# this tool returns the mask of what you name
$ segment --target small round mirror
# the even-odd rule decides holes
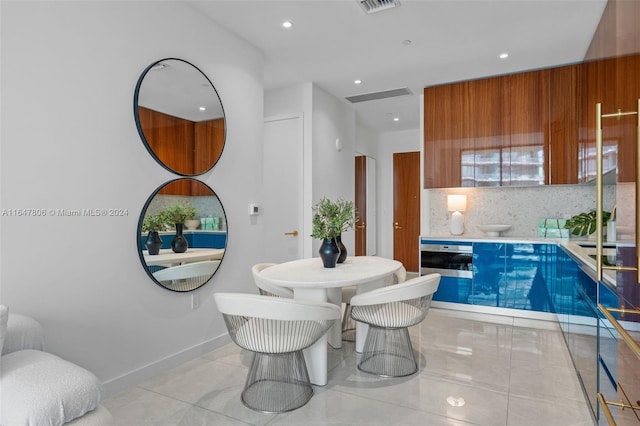
[[[222,153],[226,138],[224,110],[218,94],[208,77],[199,69],[189,62],[179,59],[169,58],[155,62],[145,69],[138,81],[134,95],[134,114],[137,128],[141,138],[150,154],[164,167],[174,173],[184,176],[195,176],[207,172],[216,164]]]
[[[183,292],[195,290],[208,282],[217,270],[225,254],[227,238],[226,214],[220,201],[212,189],[202,182],[189,178],[181,178],[167,182],[156,189],[146,202],[139,219],[137,237],[139,255],[143,266],[150,277],[159,285],[172,291]]]

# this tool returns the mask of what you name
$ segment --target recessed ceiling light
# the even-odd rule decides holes
[[[357,80],[354,80],[354,84],[360,84],[363,82],[359,79],[355,79]]]
[[[291,21],[285,21],[282,23],[282,27],[286,29],[288,29],[292,27],[293,25]]]
[[[509,57],[509,54],[505,52],[506,53],[501,53],[499,56],[500,59],[505,59]]]
[[[398,122],[400,120],[399,117],[394,117],[393,120],[394,122]]]
[[[205,111],[206,109],[206,107],[202,106],[200,107],[199,108],[200,111]]]

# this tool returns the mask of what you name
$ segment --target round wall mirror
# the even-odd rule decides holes
[[[216,164],[222,153],[226,136],[224,111],[219,96],[212,83],[204,73],[192,64],[180,59],[168,58],[155,62],[146,68],[139,79],[134,94],[134,114],[137,128],[141,138],[150,154],[164,167],[174,173],[184,176],[195,176],[207,172]]]
[[[226,214],[220,200],[209,186],[195,179],[187,178],[179,178],[168,182],[157,188],[144,205],[139,220],[137,234],[138,251],[143,266],[150,277],[159,285],[172,291],[183,292],[195,290],[208,282],[218,269],[225,253],[227,238]]]

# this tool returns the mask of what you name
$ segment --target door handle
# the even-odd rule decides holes
[[[623,112],[619,109],[617,113],[609,114],[602,114],[602,107],[601,103],[596,103],[596,277],[598,281],[602,280],[604,269],[620,271],[636,271],[636,282],[640,284],[640,251],[636,251],[636,262],[635,266],[603,266],[603,184],[603,136],[602,119],[613,117],[619,118],[624,115],[638,115],[637,145],[639,150],[637,154],[640,160],[640,99],[638,99],[638,111]],[[635,211],[636,227],[636,247],[640,246],[640,215],[637,210],[640,206],[640,185],[636,184],[636,207]],[[640,162],[636,163],[636,183],[640,177]]]
[[[298,231],[296,230],[291,231],[293,232],[288,232],[283,235],[291,235],[295,237],[298,235]]]
[[[395,222],[394,225],[394,229],[402,229],[402,227],[398,225],[400,224],[397,222]]]
[[[356,229],[364,229],[366,228],[366,224],[363,223],[362,225],[356,226]]]

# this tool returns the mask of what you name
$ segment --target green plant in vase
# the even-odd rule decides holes
[[[166,222],[172,224],[183,224],[188,219],[193,219],[195,216],[196,210],[197,209],[189,204],[174,204],[165,208],[161,213],[164,217]]]
[[[592,210],[587,213],[581,213],[568,219],[564,227],[571,230],[571,234],[577,236],[587,236],[593,234],[596,230],[597,219],[596,214],[596,210]],[[603,210],[602,215],[602,225],[606,228],[607,223],[611,217],[611,213]]]
[[[322,239],[323,243],[320,249],[320,254],[326,267],[335,267],[335,263],[342,263],[346,259],[347,253],[346,247],[342,244],[341,237],[342,232],[354,229],[356,218],[356,213],[355,206],[353,202],[340,199],[333,201],[323,198],[313,206],[312,232],[311,237],[318,239]],[[332,260],[335,251],[334,246],[338,249],[338,255],[335,261]]]
[[[166,224],[164,216],[160,213],[155,215],[145,215],[142,225],[142,232],[148,232],[147,238],[145,245],[150,255],[157,255],[162,245],[162,240],[158,232],[165,230]]]
[[[184,222],[188,219],[195,217],[196,209],[189,204],[175,204],[165,208],[161,213],[164,217],[166,222],[175,225],[176,235],[171,244],[172,250],[177,253],[185,253],[189,245],[183,235],[183,230]]]

